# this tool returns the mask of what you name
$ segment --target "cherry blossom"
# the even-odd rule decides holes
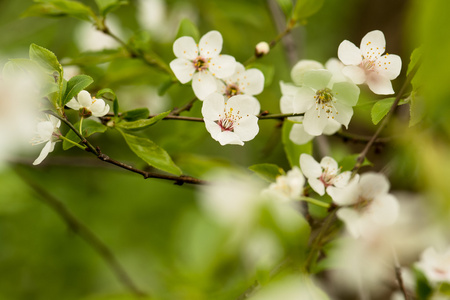
[[[325,189],[331,186],[335,186],[341,188],[347,185],[351,175],[351,172],[348,171],[341,173],[337,163],[333,158],[326,156],[321,159],[320,165],[311,155],[303,153],[300,157],[300,165],[304,175],[308,178],[308,182],[312,189],[316,192],[321,196],[325,194]]]
[[[436,283],[440,283],[445,282],[450,283],[450,248],[444,252],[438,253],[433,247],[429,247],[422,253],[420,261],[416,265],[425,275],[430,282]]]
[[[91,96],[88,91],[82,90],[84,91],[79,92],[76,99],[74,98],[69,101],[66,105],[70,108],[75,110],[79,110],[81,115],[85,117],[93,116],[97,117],[101,117],[107,114],[110,108],[108,104],[102,99],[91,98]]]
[[[294,200],[299,198],[303,193],[303,188],[305,183],[305,179],[299,167],[294,166],[292,170],[288,171],[286,175],[281,175],[276,178],[276,182],[272,183],[264,193],[268,194],[274,198],[280,199],[282,201],[286,202],[290,200]]]
[[[223,96],[218,93],[213,93],[204,100],[202,111],[206,128],[211,135],[213,139],[217,140],[222,145],[231,144],[244,145],[244,142],[251,140],[256,136],[259,131],[258,122],[255,111],[255,103],[253,98],[246,95],[237,95],[232,97],[225,102]]]
[[[378,227],[383,227],[391,225],[397,220],[399,213],[399,207],[398,200],[392,195],[388,193],[390,185],[387,179],[384,175],[372,172],[363,174],[360,178],[357,174],[346,187],[342,188],[331,186],[327,188],[327,192],[332,198],[334,203],[342,207],[337,212],[337,217],[344,222],[349,232],[354,238],[365,237],[369,237],[375,233]]]
[[[170,64],[170,66],[178,80],[183,84],[192,80],[192,87],[195,94],[198,99],[203,100],[208,96],[216,91],[217,87],[216,82],[216,78],[225,78],[230,76],[234,73],[236,66],[236,62],[234,57],[227,55],[221,55],[223,41],[222,36],[218,31],[210,31],[201,38],[197,45],[193,38],[187,36],[181,37],[174,42],[173,46],[173,50],[176,57]]]
[[[59,128],[61,124],[61,121],[55,117],[47,114],[47,121],[42,121],[37,124],[37,133],[36,137],[32,140],[32,144],[35,145],[46,143],[44,147],[41,151],[39,156],[33,163],[33,165],[38,165],[46,158],[48,154],[54,150],[55,143],[59,140],[60,133]]]
[[[255,47],[255,55],[256,57],[260,57],[268,54],[270,50],[270,47],[268,43],[263,41],[261,42],[259,42]]]
[[[385,95],[394,93],[391,82],[393,79],[397,78],[400,73],[402,64],[401,59],[398,55],[386,54],[382,55],[385,51],[386,42],[383,32],[375,30],[366,34],[362,40],[359,48],[349,41],[345,40],[339,45],[338,52],[339,59],[347,66],[343,68],[342,72],[356,84],[360,84],[367,83],[371,91],[377,94]]]

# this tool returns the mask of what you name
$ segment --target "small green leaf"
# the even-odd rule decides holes
[[[130,122],[122,121],[123,122],[116,123],[116,127],[118,127],[122,129],[131,130],[142,130],[147,128],[155,124],[166,117],[171,111],[167,111],[167,112],[162,113],[152,118],[148,119],[142,119]]]
[[[82,20],[89,21],[95,20],[96,16],[92,10],[87,6],[81,3],[76,1],[62,0],[35,0],[37,3],[27,9],[22,15],[22,17],[38,16],[53,17],[58,17],[69,16],[77,18]]]
[[[418,300],[428,300],[432,294],[433,290],[425,275],[418,269],[413,267],[413,271],[416,279],[416,295]]]
[[[289,137],[290,132],[294,123],[286,119],[283,124],[282,133],[282,140],[287,158],[292,168],[294,166],[299,166],[299,161],[301,153],[306,153],[312,155],[312,141],[302,145],[298,145],[292,142]]]
[[[296,21],[301,21],[313,15],[319,11],[323,5],[324,4],[324,0],[298,0],[293,10],[293,14],[292,19]]]
[[[117,97],[115,93],[112,89],[108,88],[104,88],[97,92],[96,98],[100,98],[105,100],[114,101]]]
[[[57,58],[55,54],[49,50],[43,47],[39,46],[35,44],[31,44],[29,51],[29,55],[31,60],[36,62],[41,66],[47,70],[51,71],[55,71],[59,73],[62,78],[62,67]]]
[[[135,109],[122,113],[121,118],[127,121],[134,121],[142,119],[146,119],[148,118],[150,113],[148,109],[146,108],[137,108],[139,109]]]
[[[424,103],[423,98],[417,95],[417,92],[413,91],[412,90],[410,97],[410,117],[409,126],[411,127],[417,124],[424,118],[425,114],[425,107]]]
[[[352,170],[356,163],[359,154],[353,154],[345,157],[341,160],[340,160],[338,164],[341,168],[341,172],[348,171]],[[373,166],[373,164],[366,158],[365,158],[361,166],[361,167],[366,166]]]
[[[189,36],[193,37],[195,41],[198,41],[200,37],[200,34],[198,29],[195,24],[191,21],[186,18],[181,20],[176,37],[177,38],[184,36]]]
[[[91,119],[84,119],[82,125],[82,133],[84,137],[88,137],[95,133],[102,133],[106,131],[107,127],[102,124]],[[82,140],[71,130],[66,134],[66,138],[75,142],[79,142]],[[74,145],[69,142],[65,141],[63,141],[63,150],[67,150],[73,147]],[[74,126],[75,128],[79,128],[79,122],[77,122]]]
[[[285,16],[290,16],[292,12],[292,9],[293,5],[292,0],[276,0],[278,4],[282,10]]]
[[[377,101],[372,108],[371,113],[372,122],[376,125],[377,124],[385,117],[391,108],[395,100],[395,98],[388,98]]]
[[[265,180],[269,182],[275,182],[277,177],[281,175],[284,175],[285,173],[283,169],[274,164],[265,163],[263,164],[258,164],[250,166],[249,169],[254,172],[260,177]]]
[[[130,46],[135,50],[141,53],[149,52],[151,49],[151,39],[150,34],[146,31],[138,31],[133,35],[129,41]]]
[[[166,151],[162,148],[149,139],[129,134],[119,129],[119,131],[122,135],[130,148],[136,155],[150,165],[156,168],[164,171],[170,173],[180,176],[182,173],[180,169],[176,166]]]
[[[93,82],[93,81],[92,77],[85,75],[77,75],[73,77],[67,82],[67,87],[66,87],[61,106],[63,106],[67,103],[75,96],[81,91],[83,90]]]
[[[106,16],[109,13],[123,5],[127,5],[129,1],[125,0],[95,0],[102,16]]]

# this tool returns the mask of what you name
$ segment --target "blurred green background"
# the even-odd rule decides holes
[[[100,162],[88,154],[73,148],[65,152],[58,146],[39,167],[30,167],[35,155],[19,157],[11,167],[4,167],[0,172],[0,271],[0,299],[133,299],[119,283],[103,260],[82,240],[69,230],[61,220],[17,174],[16,170],[60,200],[111,249],[140,288],[151,293],[157,299],[235,299],[254,281],[257,271],[245,269],[235,253],[227,253],[221,247],[227,234],[199,212],[196,187],[188,185],[179,186],[157,179],[144,180],[139,176]],[[399,109],[396,119],[385,133],[402,137],[378,152],[369,152],[369,159],[375,163],[375,170],[389,168],[393,188],[425,193],[430,200],[430,207],[444,222],[448,220],[450,189],[448,183],[450,176],[449,143],[450,123],[447,118],[449,106],[450,27],[446,21],[450,5],[449,1],[389,0],[372,1],[358,0],[325,0],[323,7],[302,26],[295,28],[291,35],[296,46],[296,59],[314,59],[324,63],[331,57],[336,57],[338,44],[345,39],[357,43],[368,32],[377,28],[385,33],[388,52],[400,55],[403,61],[402,75],[392,83],[397,92],[404,80],[409,57],[414,48],[425,44],[422,98],[427,115],[421,123],[411,128],[407,127],[409,113],[407,105]],[[211,30],[220,30],[224,39],[223,53],[232,55],[242,63],[253,55],[254,47],[260,41],[271,41],[278,33],[270,5],[277,7],[277,1],[250,0],[208,1],[204,0],[172,1],[147,1],[155,6],[145,18],[138,17],[143,10],[135,0],[108,15],[107,19],[125,41],[145,32],[149,33],[151,49],[167,63],[174,59],[172,46],[181,19],[186,16],[197,25],[201,35]],[[221,146],[209,136],[202,123],[187,123],[180,121],[163,121],[147,130],[144,134],[168,151],[185,174],[200,177],[213,167],[240,169],[259,163],[275,163],[286,170],[290,169],[281,141],[281,131],[275,120],[260,121],[260,134],[244,146]],[[1,0],[0,5],[0,56],[3,63],[7,58],[27,57],[29,45],[34,43],[52,50],[63,63],[82,57],[85,50],[100,44],[100,40],[88,37],[87,30],[95,28],[87,22],[70,18],[19,17],[33,2]],[[128,109],[145,106],[154,114],[185,104],[194,96],[190,86],[174,84],[163,97],[158,96],[158,88],[167,80],[166,76],[135,59],[118,58],[109,63],[82,65],[79,72],[92,76],[95,80],[90,92],[108,87],[117,92],[122,109]],[[269,55],[257,61],[254,67],[258,67],[266,74],[266,89],[258,96],[263,110],[278,114],[280,97],[279,80],[290,81],[291,64],[280,42]],[[91,141],[113,158],[144,168],[145,164],[131,152],[115,130],[108,130],[105,134],[92,136]],[[362,86],[362,94],[348,132],[370,135],[376,128],[370,121],[370,109],[375,97]],[[339,138],[329,137],[331,155],[337,158],[360,151],[364,145],[341,142]],[[200,117],[201,103],[196,102],[192,110],[184,115]],[[275,8],[275,16],[285,22],[282,11]],[[81,1],[95,9],[95,1]]]

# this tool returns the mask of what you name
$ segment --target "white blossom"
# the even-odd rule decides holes
[[[325,189],[331,186],[335,186],[341,188],[347,185],[351,175],[351,172],[348,171],[341,173],[337,163],[333,158],[326,156],[321,159],[320,165],[311,155],[303,153],[300,157],[300,165],[304,175],[308,178],[308,182],[312,189],[316,192],[321,196],[325,194]]]
[[[268,195],[285,202],[297,199],[303,195],[303,188],[305,183],[305,179],[299,167],[293,166],[292,170],[288,171],[286,175],[281,175],[276,178],[276,182],[270,184],[270,186],[263,192]]]
[[[339,45],[338,52],[339,59],[347,66],[343,68],[342,72],[356,84],[361,84],[366,83],[375,94],[380,94],[385,95],[394,93],[391,82],[393,79],[397,78],[400,73],[402,64],[401,59],[398,55],[386,54],[382,55],[385,51],[386,42],[383,32],[375,30],[366,34],[362,40],[359,48],[350,41],[345,40]]]
[[[397,220],[399,213],[399,205],[397,199],[393,195],[388,193],[390,185],[386,177],[381,174],[368,172],[364,174],[360,177],[357,175],[350,181],[346,187],[340,188],[331,186],[327,188],[327,192],[332,198],[334,203],[342,207],[337,212],[337,217],[344,222],[349,232],[354,238],[365,237],[370,237],[380,227],[385,227],[391,225]]]
[[[88,91],[82,90],[84,91],[79,92],[76,99],[74,97],[65,105],[74,110],[79,110],[81,114],[85,116],[89,116],[91,115],[97,117],[101,117],[105,115],[109,112],[110,106],[102,99],[92,98]]]
[[[36,137],[32,140],[32,144],[35,145],[46,143],[41,151],[39,156],[33,163],[33,165],[37,165],[41,163],[45,159],[49,153],[53,151],[56,143],[59,139],[60,133],[59,128],[61,124],[61,121],[55,117],[47,114],[47,121],[42,121],[37,124],[37,132]]]
[[[196,44],[193,38],[187,36],[181,37],[174,42],[173,47],[174,54],[177,58],[170,63],[170,66],[178,80],[183,84],[192,80],[192,87],[195,94],[198,99],[203,100],[208,96],[217,90],[216,78],[225,78],[232,75],[235,70],[236,62],[234,57],[227,55],[221,55],[223,41],[222,36],[218,31],[210,31],[200,38],[199,44]]]
[[[270,47],[268,43],[263,41],[261,42],[259,42],[255,47],[255,55],[258,57],[262,57],[260,56],[267,55],[269,53],[270,49]]]
[[[233,96],[225,102],[223,96],[218,93],[213,93],[204,100],[202,112],[206,128],[211,135],[213,139],[217,140],[221,145],[231,144],[244,145],[244,142],[251,140],[256,136],[259,131],[258,122],[255,111],[255,103],[252,97],[245,95],[241,95]]]
[[[420,261],[416,265],[424,274],[430,282],[435,283],[441,283],[445,282],[450,283],[450,247],[444,252],[437,252],[434,247],[429,247],[422,253]]]

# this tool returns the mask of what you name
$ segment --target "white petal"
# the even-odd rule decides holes
[[[337,162],[332,158],[328,156],[324,156],[326,157],[323,157],[320,163],[320,166],[324,169],[328,169],[328,173],[329,172],[337,173],[339,168]]]
[[[41,163],[53,149],[54,147],[53,142],[49,141],[50,142],[47,142],[41,151],[38,157],[33,163],[33,165],[37,165]]]
[[[174,73],[177,79],[183,84],[187,83],[188,82],[192,79],[193,75],[196,71],[194,66],[192,62],[188,60],[180,58],[178,58],[170,62],[170,67]]]
[[[224,132],[219,133],[217,140],[223,147],[223,145],[232,144],[239,145],[243,146],[244,144],[236,133],[229,131],[222,131]]]
[[[335,58],[331,58],[325,63],[325,68],[330,71],[333,75],[331,81],[334,82],[338,82],[349,81],[349,80],[342,72],[343,67],[344,69],[344,65],[339,59]]]
[[[313,70],[305,72],[304,77],[304,86],[310,87],[316,90],[324,89],[324,88],[328,87],[329,84],[332,77],[332,73],[330,71],[326,70]]]
[[[366,80],[366,75],[364,70],[360,67],[351,65],[352,66],[346,66],[342,69],[342,73],[350,79],[353,83],[357,84],[361,84],[365,82]]]
[[[207,130],[211,135],[211,136],[214,140],[218,141],[218,137],[221,132],[221,129],[219,125],[213,121],[209,119],[204,119],[205,126]]]
[[[61,124],[61,120],[51,115],[48,115],[49,119],[52,124],[54,128],[59,128]]]
[[[390,184],[385,175],[379,173],[370,172],[364,173],[361,177],[360,181],[361,193],[364,198],[369,200],[374,198],[380,195],[387,194],[390,188]]]
[[[246,117],[240,120],[238,124],[234,127],[234,133],[238,136],[241,141],[248,141],[253,139],[258,133],[259,132],[258,119],[256,116],[251,115],[248,117]]]
[[[250,101],[254,103],[251,105],[254,109],[253,113],[254,115],[258,115],[259,114],[261,110],[261,106],[259,102],[255,97],[249,96],[248,97],[248,101]]]
[[[399,213],[399,204],[397,199],[393,195],[389,194],[380,195],[376,197],[367,209],[371,219],[376,223],[385,226],[393,224],[397,220]]]
[[[198,53],[198,48],[193,38],[188,36],[184,36],[179,38],[174,42],[173,47],[173,51],[176,57],[189,60],[193,60],[200,55]]]
[[[326,126],[323,131],[323,134],[328,135],[332,135],[336,133],[337,131],[341,129],[341,124],[335,120],[331,119],[328,119],[328,122]]]
[[[308,142],[314,138],[315,137],[305,132],[303,124],[294,124],[291,130],[289,135],[289,139],[294,143],[300,145],[306,144]]]
[[[317,178],[321,176],[322,174],[322,169],[320,165],[311,155],[304,153],[300,155],[300,166],[303,173],[307,178]]]
[[[41,140],[46,141],[50,140],[52,136],[54,131],[54,127],[51,121],[42,121],[38,123],[36,127],[37,131],[37,133],[39,136]]]
[[[368,76],[367,80],[367,84],[372,92],[376,93],[374,94],[385,95],[393,94],[395,93],[392,87],[391,81],[386,77],[380,74],[373,73]]]
[[[259,110],[260,105],[256,98],[246,95],[236,95],[227,100],[227,110],[232,107],[233,111],[233,114],[238,114],[244,117],[248,115],[255,115],[255,112],[258,107]]]
[[[209,69],[213,74],[215,77],[220,78],[225,78],[231,76],[235,71],[236,66],[236,62],[235,58],[229,55],[220,55],[210,59],[209,65]]]
[[[357,47],[351,42],[347,40],[345,40],[339,45],[338,50],[338,58],[346,65],[359,65],[362,61],[361,50]]]
[[[351,173],[350,171],[346,171],[336,176],[333,181],[333,185],[339,188],[345,187],[348,183],[351,177]]]
[[[75,110],[79,110],[82,106],[79,103],[75,98],[72,98],[67,104],[66,102],[66,106],[70,108]]]
[[[212,93],[214,94],[209,95],[203,102],[202,110],[201,111],[204,119],[206,120],[215,121],[220,119],[220,115],[223,115],[224,113],[225,104],[223,96],[217,93]]]
[[[314,107],[305,112],[304,119],[303,123],[305,131],[309,134],[316,136],[317,136],[321,135],[328,122],[327,116],[322,112],[322,109],[316,110]]]
[[[356,85],[348,82],[341,82],[333,85],[333,92],[335,97],[338,98],[340,103],[343,103],[349,106],[355,106],[357,103],[359,98],[360,90]]]
[[[349,183],[345,188],[341,188],[330,186],[326,189],[327,193],[328,193],[336,204],[341,206],[350,205],[357,203],[360,195],[359,180],[359,175],[355,175],[355,176]]]
[[[374,60],[379,57],[385,52],[385,48],[386,44],[384,35],[380,30],[375,30],[366,34],[361,41],[361,45],[360,46],[361,52],[364,57],[369,59]]]
[[[200,71],[202,72],[198,72],[193,75],[192,86],[194,93],[198,99],[203,101],[206,97],[215,92],[216,92],[217,86],[215,81],[216,79],[212,76],[210,72],[206,71]]]
[[[356,210],[349,208],[341,208],[336,213],[337,217],[345,223],[346,227],[349,232],[354,238],[358,238],[361,236],[360,223],[360,216]]]
[[[375,70],[381,75],[391,80],[397,78],[401,71],[402,62],[400,57],[398,55],[394,55],[388,54],[390,55],[385,55],[379,58],[375,63]]]
[[[293,112],[298,113],[303,113],[310,109],[314,104],[315,100],[314,96],[316,95],[314,91],[311,88],[307,87],[303,87],[299,89],[298,89],[296,94],[294,95],[293,102]]]
[[[299,89],[300,88],[290,83],[286,83],[282,81],[280,81],[280,86],[281,92],[283,96],[293,96],[296,94]]]
[[[291,71],[291,76],[292,80],[296,85],[300,86],[303,84],[304,80],[304,73],[311,70],[324,69],[324,66],[320,63],[316,61],[312,60],[301,60],[295,64]]]
[[[211,31],[202,36],[202,37],[199,42],[199,48],[201,56],[203,56],[209,58],[219,55],[222,49],[223,41],[222,35],[217,31]]]
[[[79,103],[82,107],[90,108],[90,107],[92,103],[92,98],[88,91],[83,90],[82,91],[78,93],[77,99]]]
[[[353,114],[353,110],[352,107],[342,104],[338,100],[334,105],[336,109],[337,113],[334,115],[336,121],[343,125],[347,128]]]
[[[110,107],[107,103],[102,110],[97,113],[96,111],[96,113],[92,112],[92,115],[96,117],[100,117],[104,116],[109,112],[110,108]]]
[[[104,110],[106,105],[105,101],[102,99],[95,99],[92,104],[89,110],[91,111],[93,116],[96,116],[99,117],[104,115],[100,115]]]
[[[246,71],[245,71],[240,78],[239,85],[240,90],[244,93],[246,94],[253,95],[257,95],[261,93],[263,91],[264,87],[264,76],[262,72],[260,70],[256,69],[250,69]]]
[[[316,178],[309,178],[308,181],[309,184],[314,191],[321,196],[323,196],[325,193],[325,187],[323,183],[323,182]]]

